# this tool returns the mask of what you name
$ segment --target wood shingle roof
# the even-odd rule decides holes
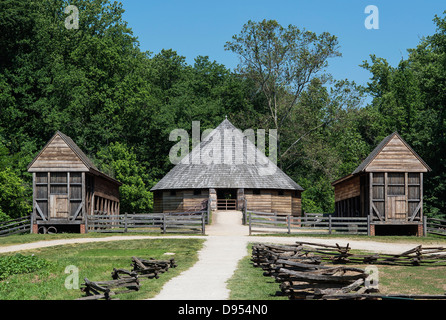
[[[229,120],[225,119],[222,123],[209,134],[202,141],[158,182],[151,190],[186,189],[229,188],[268,189],[303,190],[300,186],[289,177],[256,147],[249,137],[233,125]]]

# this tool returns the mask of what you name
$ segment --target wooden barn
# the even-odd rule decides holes
[[[246,202],[248,210],[267,212],[274,212],[280,215],[292,215],[299,216],[301,212],[301,193],[303,189],[274,164],[267,156],[256,147],[247,134],[236,128],[229,120],[225,120],[207,136],[151,189],[154,194],[154,212],[181,212],[199,210],[206,206],[208,199],[211,199],[211,210],[241,210]]]
[[[91,161],[74,142],[71,138],[58,131],[54,135],[28,166],[28,171],[33,173],[33,209],[31,220],[33,233],[60,232],[76,232],[85,233],[87,226],[86,215],[96,214],[119,215],[119,190],[120,182],[99,171]]]
[[[396,131],[385,138],[352,173],[333,182],[335,197],[335,215],[341,217],[365,217],[370,216],[371,225],[370,230],[371,235],[380,234],[401,234],[422,235],[423,229],[423,174],[432,170]]]

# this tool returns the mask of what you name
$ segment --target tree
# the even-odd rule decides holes
[[[400,61],[397,67],[390,66],[385,59],[371,55],[371,62],[365,61],[362,66],[373,74],[366,90],[373,96],[372,104],[367,107],[367,112],[373,120],[376,139],[375,144],[385,136],[397,129],[408,142],[426,162],[432,168],[432,172],[425,175],[424,185],[425,214],[435,216],[443,216],[446,209],[446,200],[444,196],[446,192],[446,140],[445,136],[446,128],[446,90],[444,84],[446,80],[446,18],[437,16],[433,19],[437,28],[435,34],[422,39],[417,47],[413,49],[408,49],[409,55],[408,59]]]
[[[295,108],[301,94],[314,77],[319,76],[321,72],[327,65],[328,58],[342,55],[337,51],[338,43],[337,38],[327,32],[318,35],[312,32],[298,29],[296,26],[290,25],[286,28],[282,27],[276,20],[264,20],[260,22],[251,21],[244,25],[240,34],[232,36],[232,40],[226,43],[225,48],[239,55],[241,59],[237,71],[246,77],[253,79],[258,88],[265,96],[273,126],[277,129],[279,157],[281,157],[280,148],[280,138],[283,125]]]
[[[121,143],[112,143],[97,153],[96,161],[103,172],[108,174],[124,184],[120,188],[120,211],[132,213],[149,212],[153,210],[153,195],[149,189],[155,184],[147,175],[148,170],[137,161],[136,156],[133,151]]]

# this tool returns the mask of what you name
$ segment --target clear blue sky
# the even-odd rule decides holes
[[[363,60],[368,60],[370,53],[387,59],[391,65],[396,66],[402,57],[407,58],[407,49],[416,47],[421,37],[433,34],[435,30],[433,20],[435,14],[442,16],[446,6],[446,0],[411,1],[355,0],[275,0],[225,0],[221,1],[205,0],[120,0],[125,10],[124,18],[140,41],[140,46],[143,51],[150,51],[156,54],[162,49],[172,49],[186,57],[187,63],[192,64],[198,55],[207,56],[231,69],[235,68],[239,58],[231,52],[224,50],[224,44],[241,31],[243,25],[249,20],[259,21],[265,19],[274,19],[284,26],[291,24],[318,33],[326,31],[337,36],[343,56],[329,60],[329,71],[337,79],[348,79],[360,84],[366,84],[371,73],[359,67]],[[364,21],[368,15],[364,11],[367,5],[375,5],[379,10],[379,30],[369,30],[365,28]]]

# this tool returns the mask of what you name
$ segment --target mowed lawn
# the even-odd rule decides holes
[[[178,267],[170,268],[167,272],[160,274],[159,279],[145,279],[140,281],[141,287],[138,292],[126,293],[118,296],[120,300],[131,299],[145,299],[153,297],[160,291],[164,283],[190,267],[197,261],[197,253],[202,246],[204,239],[160,239],[127,240],[81,244],[64,245],[19,252],[23,255],[28,256],[32,255],[50,262],[50,265],[29,273],[15,274],[0,280],[0,300],[6,300],[10,299],[17,300],[23,299],[28,300],[70,300],[79,298],[85,295],[78,289],[66,289],[65,282],[68,277],[73,276],[73,273],[65,273],[65,271],[72,270],[72,266],[77,267],[79,274],[79,286],[87,278],[91,281],[105,281],[112,280],[111,275],[113,268],[120,268],[131,270],[132,255],[143,258],[167,259],[174,258]],[[7,256],[13,256],[17,253],[1,254],[0,258]],[[67,284],[74,284],[71,280]]]

